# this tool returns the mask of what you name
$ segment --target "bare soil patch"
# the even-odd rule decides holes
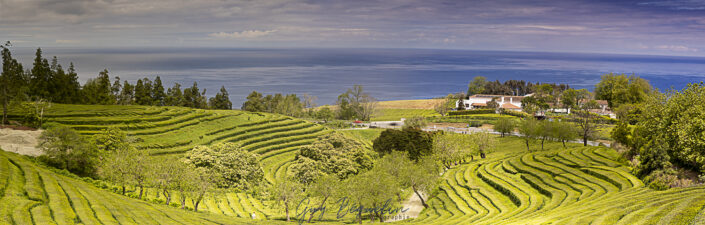
[[[43,153],[36,147],[38,144],[38,139],[41,134],[42,130],[37,130],[32,128],[22,127],[10,127],[6,126],[0,129],[0,148],[6,151],[13,152],[20,154],[32,156],[37,156]]]

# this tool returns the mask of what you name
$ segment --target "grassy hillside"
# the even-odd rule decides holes
[[[0,151],[0,224],[147,224],[244,224],[253,223],[249,220],[221,216],[208,213],[197,213],[165,206],[152,204],[130,198],[103,190],[81,180],[58,174],[39,166],[25,157],[17,154]]]
[[[629,173],[629,169],[617,160],[617,153],[610,149],[601,147],[584,147],[574,144],[565,150],[560,143],[546,142],[546,150],[527,152],[521,139],[515,137],[499,138],[499,147],[485,159],[475,159],[449,169],[443,175],[442,183],[429,202],[430,208],[423,210],[419,218],[402,223],[435,224],[456,224],[461,223],[484,224],[697,224],[705,221],[705,187],[682,188],[665,191],[654,191],[645,187],[641,181]],[[133,137],[140,148],[166,160],[172,160],[194,146],[222,142],[239,142],[248,150],[261,154],[266,180],[271,182],[283,178],[298,149],[330,130],[299,119],[278,115],[227,110],[201,110],[177,107],[57,105],[52,107],[47,114],[48,121],[73,127],[86,135],[91,135],[109,126],[121,127]],[[248,218],[252,212],[260,219],[281,219],[284,212],[268,201],[262,201],[246,193],[226,193],[206,198],[200,208],[210,214],[188,212],[171,207],[151,204],[107,192],[82,181],[50,172],[15,154],[1,152],[0,160],[0,221],[28,224],[75,223],[129,223],[140,224],[163,223],[175,224],[242,223],[250,219],[231,219],[235,217]],[[370,146],[382,130],[377,129],[339,131]],[[499,114],[463,116],[457,119],[491,120],[499,118]],[[153,190],[147,190],[147,200],[163,199]],[[342,222],[353,221],[348,215]]]
[[[166,160],[171,160],[198,145],[207,145],[222,142],[238,142],[246,149],[259,154],[267,182],[272,182],[278,177],[286,176],[286,171],[293,161],[297,150],[302,146],[312,143],[317,137],[331,131],[321,126],[302,120],[291,117],[274,114],[249,112],[233,110],[207,110],[177,107],[129,106],[73,105],[55,104],[45,113],[46,123],[57,123],[71,127],[84,135],[93,135],[110,126],[118,127],[126,131],[140,149],[147,151],[155,157],[162,157]],[[275,213],[269,212],[269,207],[272,203],[263,202],[243,193],[228,193],[215,199],[209,197],[201,207],[206,211],[249,218],[251,213],[257,214],[259,218],[268,218]],[[155,192],[148,192],[147,198],[152,199],[157,198]],[[12,112],[11,116],[18,118],[20,112]]]
[[[694,220],[702,221],[705,198],[705,186],[657,191],[646,188],[640,180],[630,174],[625,166],[617,161],[617,154],[612,149],[601,147],[584,147],[574,145],[568,149],[563,149],[559,143],[549,143],[546,151],[527,152],[519,138],[501,138],[500,150],[487,158],[473,161],[448,170],[443,176],[444,180],[441,185],[436,197],[430,201],[431,208],[425,210],[414,222],[426,224],[450,224],[461,223],[484,224],[696,224]]]

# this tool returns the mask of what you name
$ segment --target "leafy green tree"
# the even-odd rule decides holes
[[[426,208],[428,208],[427,200],[430,196],[430,194],[438,185],[441,178],[438,170],[438,166],[435,160],[431,157],[425,157],[421,159],[409,169],[404,171],[408,172],[403,177],[402,182],[412,188],[413,192],[420,198],[422,205]],[[427,196],[425,201],[424,195],[421,193],[426,193]]]
[[[110,105],[115,103],[115,96],[112,95],[111,86],[108,71],[106,68],[105,70],[101,71],[96,79],[89,79],[84,85],[82,92],[86,99],[86,104],[93,104]]]
[[[564,148],[568,148],[566,146],[566,142],[575,140],[575,139],[579,138],[578,134],[578,130],[571,124],[566,122],[555,122],[552,127],[551,131],[552,135],[551,135],[554,139],[562,142]]]
[[[167,95],[165,99],[165,104],[169,106],[183,106],[185,101],[183,97],[183,92],[182,94],[181,86],[179,83],[175,83],[173,87],[168,89]]]
[[[118,128],[114,127],[110,127],[106,129],[103,129],[100,133],[93,135],[90,141],[90,145],[95,147],[99,152],[112,152],[126,149],[130,148],[130,142],[131,142],[128,138],[126,133]]]
[[[185,175],[188,169],[186,164],[179,160],[169,160],[165,161],[157,157],[151,157],[149,164],[149,176],[148,181],[150,185],[156,188],[158,192],[161,191],[165,198],[165,204],[168,205],[172,202],[172,190],[179,190],[181,181],[185,180]]]
[[[153,105],[162,106],[164,106],[166,98],[165,89],[159,76],[157,76],[154,81],[153,87],[151,89],[151,96]]]
[[[630,142],[632,131],[627,122],[621,121],[612,129],[611,134],[612,139],[616,141],[616,142],[624,145],[625,146],[631,146],[631,142]]]
[[[599,105],[593,99],[581,105],[579,109],[574,113],[573,119],[577,125],[579,129],[579,133],[583,141],[584,146],[588,146],[587,145],[588,140],[592,140],[595,136],[597,131],[598,125],[600,118],[597,114],[589,112],[589,110],[599,108]]]
[[[580,104],[590,98],[590,93],[588,90],[584,89],[578,89],[580,90],[572,89],[567,89],[569,90],[564,91],[561,96],[561,104],[562,104],[564,108],[568,109],[569,111],[573,109],[578,108]]]
[[[510,134],[515,131],[513,130],[516,128],[516,124],[513,119],[505,117],[498,119],[495,125],[494,126],[494,130],[500,133],[503,138],[506,134]]]
[[[488,154],[491,152],[495,149],[497,145],[497,141],[493,135],[486,131],[477,131],[479,132],[474,132],[472,135],[472,143],[474,143],[477,147],[477,149],[480,154],[481,158],[485,158],[487,153]]]
[[[209,99],[209,102],[210,108],[215,109],[228,109],[226,110],[232,109],[232,104],[229,98],[229,95],[226,89],[225,89],[223,85],[220,90],[220,93],[216,94],[216,96]]]
[[[188,164],[192,165],[198,168],[205,168],[212,173],[216,174],[221,177],[222,183],[217,184],[220,187],[225,187],[236,188],[242,190],[248,190],[260,184],[263,178],[264,174],[263,170],[257,158],[257,154],[249,152],[241,148],[238,144],[232,143],[221,143],[210,146],[198,146],[186,153],[184,161]]]
[[[366,193],[359,203],[361,206],[365,206],[375,208],[380,208],[387,203],[391,208],[395,205],[392,199],[397,195],[401,188],[397,179],[390,174],[382,167],[377,166],[372,169],[356,176],[355,179],[357,181],[356,186],[359,192]],[[384,222],[384,218],[382,210],[374,210],[371,214],[371,222],[376,218],[381,222]]]
[[[121,186],[123,196],[125,193],[126,185],[137,184],[136,180],[140,181],[138,185],[143,187],[144,181],[143,179],[146,173],[145,160],[147,156],[145,152],[141,152],[132,146],[125,132],[115,127],[111,127],[103,130],[98,134],[94,135],[89,142],[94,148],[97,154],[104,156],[101,162],[101,168],[98,174],[103,178]]]
[[[333,119],[335,116],[332,110],[331,111],[329,107],[323,107],[316,112],[316,117],[317,119],[321,119],[327,122]]]
[[[291,221],[290,216],[290,209],[296,204],[304,197],[303,186],[301,183],[297,182],[287,179],[278,180],[273,186],[271,191],[273,194],[274,199],[278,205],[284,206],[287,223]]]
[[[81,176],[93,176],[96,170],[97,160],[98,155],[96,150],[91,148],[81,136],[71,128],[63,126],[52,126],[43,132],[39,138],[39,143],[38,147],[43,151],[45,155],[39,157],[48,164],[59,169],[64,169]]]
[[[185,197],[190,198],[195,212],[197,212],[199,205],[207,194],[212,193],[221,181],[222,177],[215,173],[211,170],[207,168],[203,167],[195,167],[191,166],[193,167],[187,169],[184,175],[184,181],[189,185],[185,189]]]
[[[556,123],[547,120],[543,120],[538,123],[539,127],[538,138],[540,139],[541,143],[541,150],[544,150],[544,142],[549,139],[553,137],[554,132],[553,132],[556,127]]]
[[[441,133],[435,136],[432,143],[433,151],[433,155],[446,169],[450,169],[455,164],[476,153],[476,149],[468,146],[474,146],[473,137],[469,135],[455,133],[453,132],[448,132],[446,133]]]
[[[324,174],[336,175],[339,179],[344,179],[361,171],[371,168],[373,164],[373,153],[366,149],[363,144],[353,139],[344,136],[336,132],[333,132],[320,137],[310,145],[302,147],[296,156],[294,164],[290,168],[294,178],[299,182],[308,185]]]
[[[534,96],[526,96],[528,97],[524,97],[521,101],[522,105],[522,109],[527,113],[531,115],[534,115],[539,112],[543,112],[551,107],[549,105],[546,101],[544,97]]]
[[[253,112],[264,112],[265,108],[262,94],[255,91],[254,91],[247,96],[247,101],[243,102],[242,110]]]
[[[633,75],[628,76],[624,74],[616,74],[610,73],[602,76],[601,80],[595,87],[595,98],[599,100],[607,100],[610,108],[615,108],[622,104],[633,104],[643,102],[652,91],[652,88],[648,81]]]
[[[415,161],[424,156],[428,156],[433,154],[433,149],[434,133],[424,131],[417,129],[404,129],[400,130],[392,129],[388,129],[380,133],[380,136],[373,141],[373,150],[383,156],[396,150],[407,152],[410,158]]]
[[[444,98],[440,101],[434,106],[434,110],[442,116],[445,116],[452,107],[453,109],[455,101],[454,97],[454,96],[449,94],[449,95]]]
[[[319,198],[320,203],[318,208],[323,208],[328,200],[332,197],[340,194],[340,189],[342,189],[342,183],[340,179],[336,176],[332,175],[322,175],[311,184],[306,190],[309,196]],[[315,212],[312,212],[307,221],[309,224],[314,216],[315,216]],[[321,217],[323,213],[322,211]]]
[[[41,127],[43,123],[44,119],[44,114],[45,110],[51,108],[52,104],[44,99],[38,98],[37,100],[31,101],[21,103],[24,119],[24,123],[30,126]]]
[[[359,85],[354,85],[353,88],[349,89],[344,93],[339,96],[337,102],[339,110],[339,117],[342,119],[358,119],[366,121],[370,120],[371,116],[376,109],[377,101],[366,92],[364,90],[363,86]]]
[[[0,121],[3,125],[7,123],[7,116],[8,108],[11,102],[21,99],[27,90],[27,83],[24,78],[22,64],[17,62],[17,60],[13,58],[9,49],[10,45],[10,41],[0,47],[2,50],[2,73],[0,73],[0,100],[2,101],[3,109],[3,114],[2,121]]]
[[[485,90],[485,87],[488,83],[486,78],[482,76],[475,76],[471,82],[469,83],[467,93],[468,96],[476,94],[483,94]]]
[[[531,151],[530,148],[530,142],[531,142],[538,138],[542,131],[539,123],[536,119],[532,118],[526,118],[520,122],[518,128],[519,134],[521,134],[527,148],[527,151]]]
[[[404,123],[403,128],[408,129],[420,129],[424,128],[427,124],[425,117],[417,116],[410,118],[404,120]]]
[[[682,168],[689,168],[695,170],[705,171],[705,137],[701,134],[705,127],[705,96],[705,87],[702,83],[690,84],[684,89],[680,91],[671,90],[665,94],[655,93],[649,96],[645,102],[639,119],[635,126],[630,142],[633,152],[637,152],[641,155],[655,154],[664,151],[670,158],[671,163]]]

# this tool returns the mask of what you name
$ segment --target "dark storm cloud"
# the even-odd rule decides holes
[[[15,41],[18,45],[37,46],[212,46],[239,47],[387,47],[444,48],[550,51],[581,51],[627,53],[703,55],[705,45],[701,37],[705,35],[705,2],[692,0],[670,1],[647,0],[641,1],[590,1],[572,0],[550,1],[498,0],[479,1],[377,0],[350,1],[346,0],[313,1],[297,0],[242,0],[238,1],[204,0],[199,1],[181,0],[160,1],[150,0],[72,0],[60,1],[38,0],[0,0],[0,39]]]

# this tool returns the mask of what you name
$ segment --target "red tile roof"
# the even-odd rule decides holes
[[[508,103],[506,103],[502,105],[501,108],[510,109],[521,109],[521,108],[515,105]]]

